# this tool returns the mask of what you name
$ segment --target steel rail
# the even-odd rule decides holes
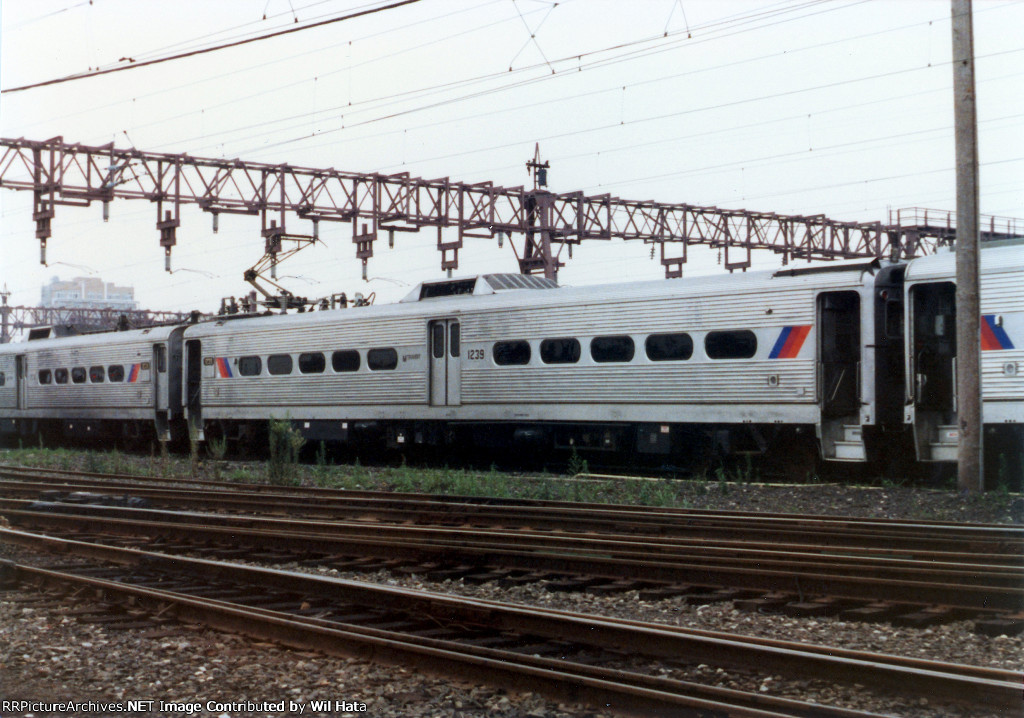
[[[264,549],[291,551],[303,555],[373,556],[386,559],[490,566],[641,581],[717,587],[722,586],[768,592],[830,596],[859,601],[888,601],[905,605],[933,604],[973,611],[1018,611],[1024,608],[1024,588],[1017,574],[998,584],[981,583],[978,571],[965,571],[956,582],[953,575],[919,573],[915,579],[879,577],[877,570],[838,576],[828,572],[830,567],[813,566],[800,559],[767,567],[765,562],[696,561],[685,556],[656,558],[642,551],[618,556],[613,551],[586,551],[539,546],[519,549],[500,539],[480,542],[415,538],[424,529],[410,528],[409,533],[392,532],[389,538],[370,537],[367,525],[359,525],[355,534],[347,536],[294,531],[277,532],[234,526],[219,527],[193,523],[134,520],[107,515],[83,515],[6,510],[5,514],[12,523],[52,530],[57,527],[112,536],[169,537],[195,547],[197,541],[236,547],[244,543]]]
[[[655,556],[663,559],[710,560],[747,564],[756,562],[765,567],[783,567],[799,562],[801,566],[875,576],[896,573],[906,576],[923,571],[934,580],[975,579],[980,575],[1012,585],[1024,586],[1024,568],[1016,555],[991,556],[982,554],[931,554],[921,557],[897,548],[884,552],[853,547],[822,548],[804,544],[772,544],[770,548],[757,541],[745,540],[712,543],[704,538],[693,539],[656,536],[619,535],[564,531],[552,532],[519,529],[454,526],[419,526],[395,524],[370,524],[360,521],[334,521],[122,507],[86,504],[0,499],[0,513],[7,513],[19,520],[27,520],[27,514],[93,515],[151,522],[183,523],[206,527],[234,527],[275,533],[326,536],[376,536],[383,539],[410,540],[461,546],[469,545],[539,551],[558,550],[590,555],[612,555],[633,560],[645,560]]]
[[[410,615],[445,616],[449,621],[488,626],[494,629],[663,658],[686,656],[687,660],[764,668],[770,665],[772,672],[795,673],[871,685],[905,692],[910,691],[976,704],[1018,709],[1022,705],[1020,687],[1024,673],[953,665],[853,651],[837,652],[829,647],[779,643],[764,639],[746,641],[743,637],[715,635],[664,625],[606,619],[539,608],[534,608],[284,571],[236,565],[200,559],[185,559],[131,549],[118,549],[9,530],[0,530],[0,540],[70,555],[80,555],[137,567],[150,571],[163,568],[195,578],[225,580],[298,594],[404,611]]]
[[[556,531],[561,535],[599,533],[605,536],[634,537],[646,536],[645,541],[695,545],[744,548],[754,541],[771,544],[776,550],[805,551],[823,553],[847,552],[898,559],[996,564],[1020,566],[1024,543],[1002,540],[989,542],[946,540],[936,536],[917,539],[884,531],[866,532],[830,531],[825,527],[812,531],[781,530],[768,532],[752,522],[742,531],[730,520],[725,527],[719,527],[705,519],[695,522],[680,520],[629,522],[575,516],[570,504],[559,514],[540,515],[513,507],[479,510],[472,503],[462,511],[451,511],[457,506],[449,504],[446,511],[399,506],[383,509],[359,499],[324,507],[325,502],[293,503],[267,497],[183,490],[140,489],[130,486],[120,487],[158,507],[253,512],[268,517],[297,515],[293,520],[324,522],[332,518],[343,523],[362,522],[448,526],[517,528],[519,537],[531,531]],[[48,483],[0,481],[0,494],[38,497],[42,500],[79,506],[84,501],[72,501],[72,493],[89,489],[104,488],[110,498],[109,487],[69,484],[57,497]],[[0,499],[0,507],[18,509],[17,499]],[[733,540],[740,535],[746,540]]]
[[[319,501],[332,498],[342,501],[360,499],[404,504],[417,501],[439,506],[505,507],[509,506],[539,509],[572,509],[576,511],[621,514],[637,514],[654,517],[677,516],[693,517],[764,518],[764,512],[674,507],[653,507],[644,505],[562,501],[522,498],[344,489],[309,486],[293,486],[198,479],[187,477],[161,477],[142,475],[114,474],[61,469],[14,466],[0,466],[0,477],[29,475],[42,479],[41,473],[59,476],[85,477],[103,481],[95,486],[107,486],[119,481],[122,486],[133,487],[141,483],[172,483],[190,487],[203,486],[258,496],[272,495],[276,499],[290,499],[303,496]],[[889,526],[898,529],[928,531],[940,530],[968,535],[979,529],[982,533],[1024,538],[1024,526],[973,522],[954,522],[918,519],[899,519],[790,513],[769,513],[770,521],[812,522],[818,524]],[[523,476],[515,479],[529,481],[531,477]]]
[[[435,521],[502,520],[520,525],[547,526],[563,528],[576,522],[578,528],[593,524],[594,530],[693,531],[699,528],[749,531],[754,526],[811,538],[817,544],[828,542],[831,534],[877,546],[891,546],[898,538],[902,548],[910,548],[909,540],[919,539],[918,549],[939,550],[946,541],[971,553],[983,552],[985,541],[998,547],[1001,552],[1024,552],[1024,527],[989,524],[961,524],[790,514],[765,515],[760,513],[656,508],[618,505],[498,500],[483,498],[340,491],[331,489],[315,490],[315,498],[301,499],[301,493],[268,490],[258,485],[218,484],[230,490],[231,499],[223,492],[144,488],[127,481],[113,482],[104,480],[95,482],[81,481],[61,486],[71,490],[124,489],[139,496],[178,500],[182,505],[204,506],[204,502],[237,507],[242,510],[267,510],[268,504],[280,510],[306,508],[313,514],[330,514],[336,511],[350,516],[355,512],[374,517],[392,516]],[[0,485],[18,489],[18,482],[2,481]],[[975,542],[966,547],[964,541]],[[514,506],[516,514],[508,512]]]

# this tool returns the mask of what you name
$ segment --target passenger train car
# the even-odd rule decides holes
[[[734,275],[572,288],[532,276],[494,275],[422,283],[401,303],[299,314],[235,317],[177,326],[0,345],[0,430],[27,437],[44,431],[88,437],[113,435],[243,439],[265,432],[268,418],[287,418],[310,440],[407,445],[511,446],[533,451],[562,447],[668,455],[774,454],[794,461],[813,453],[828,461],[875,462],[911,455],[922,461],[954,461],[956,445],[954,289],[954,255],[946,253],[907,262],[845,262]],[[1024,439],[1024,244],[992,245],[982,251],[983,407],[986,428],[1018,448]]]

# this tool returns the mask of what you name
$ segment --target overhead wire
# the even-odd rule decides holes
[[[520,88],[555,78],[564,76],[564,74],[545,74],[451,98],[441,100],[409,109],[398,111],[313,134],[308,134],[265,145],[259,149],[274,148],[320,136],[388,120],[473,99],[477,99],[510,89]],[[478,83],[495,77],[504,76],[509,73],[492,73],[461,81],[436,86],[431,90]],[[585,56],[642,42],[650,42],[650,39],[627,43],[620,43],[611,47],[596,51],[568,56],[552,62],[554,64],[570,61]],[[580,65],[577,71],[583,71],[615,62],[626,61],[623,59],[595,61],[594,65]],[[805,15],[799,17],[775,22],[753,29],[760,29],[796,19],[802,19],[809,16]],[[421,92],[421,90],[393,94],[395,99]],[[814,0],[800,5],[800,9],[806,6],[821,4],[827,0]],[[861,4],[867,0],[856,0],[843,7]],[[520,72],[530,69],[536,69],[538,65],[513,71]],[[721,39],[721,35],[700,41],[706,42],[712,39]],[[734,31],[731,35],[748,30]],[[656,50],[662,53],[664,48]]]
[[[817,49],[846,42],[855,42],[866,38],[923,25],[928,23],[913,23],[908,25],[863,34],[854,37],[814,44],[786,51],[770,53],[707,67],[631,82],[628,87],[635,88],[730,67],[759,62],[787,54],[791,55],[808,50]],[[363,134],[351,141],[362,141],[368,138],[437,126],[454,122],[459,122],[544,105],[550,105],[553,100],[545,100],[468,115],[461,115],[457,117],[396,130],[391,130],[369,135]],[[313,113],[302,113],[240,127],[233,128],[232,132],[272,125],[295,120],[302,120],[303,124],[317,115],[329,115],[343,109],[350,113],[360,111],[360,106],[388,99],[395,96],[383,97],[324,108]],[[564,102],[621,90],[620,84],[615,86],[569,95],[561,95],[555,101]],[[269,131],[244,138],[250,139],[271,134],[279,130]],[[183,143],[206,137],[182,139]],[[213,107],[221,107],[234,101],[230,101]],[[187,115],[178,115],[179,118]]]
[[[107,69],[72,75],[1,90],[0,93],[11,93],[119,72],[130,70],[222,50],[311,29],[385,11],[420,2],[420,0],[396,0],[390,4],[300,26],[296,28],[289,28],[246,39],[239,40],[210,47],[187,51],[168,56]]]

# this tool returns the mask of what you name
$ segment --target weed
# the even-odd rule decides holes
[[[99,458],[96,452],[90,450],[85,452],[84,463],[84,471],[88,473],[101,473],[101,468]]]
[[[581,457],[577,451],[575,444],[572,445],[567,467],[567,475],[572,476],[589,473],[589,469],[587,460]]]
[[[269,423],[269,457],[266,463],[268,482],[274,484],[296,483],[295,469],[297,465],[299,452],[305,443],[300,431],[293,427],[290,420],[286,419],[271,419]]]
[[[200,465],[199,449],[200,445],[199,441],[194,436],[190,434],[189,471],[190,478],[197,478],[199,473]]]
[[[221,478],[222,462],[226,454],[227,446],[227,438],[222,436],[209,439],[206,443],[206,448],[211,460],[211,467],[214,480],[219,481]]]
[[[727,473],[723,465],[719,465],[715,470],[716,478],[717,478],[720,492],[726,496],[729,492],[729,486],[727,480]]]

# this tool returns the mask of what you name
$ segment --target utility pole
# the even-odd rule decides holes
[[[8,343],[11,339],[9,327],[10,327],[10,322],[9,318],[12,310],[8,305],[8,300],[10,293],[5,283],[3,289],[0,293],[0,323],[0,343]]]
[[[954,91],[957,217],[956,228],[957,386],[957,409],[959,425],[958,456],[958,488],[962,491],[984,491],[983,469],[980,364],[979,202],[976,103],[975,93],[972,6],[971,0],[952,0],[952,35]]]

